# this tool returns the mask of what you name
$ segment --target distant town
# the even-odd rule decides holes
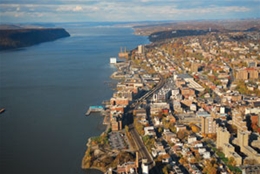
[[[260,80],[259,76],[260,70],[260,28],[243,28],[243,30],[231,31],[223,29],[218,31],[208,26],[207,32],[201,35],[168,38],[145,45],[139,45],[136,49],[129,51],[122,48],[117,58],[111,58],[110,63],[117,67],[117,71],[110,76],[118,81],[115,92],[109,101],[104,101],[104,122],[107,126],[107,130],[99,136],[89,139],[85,156],[82,161],[82,168],[95,168],[109,174],[120,173],[185,174],[189,173],[194,174],[243,174],[260,173]],[[175,34],[180,30],[171,30],[168,27],[167,31]],[[138,34],[147,32],[137,29]]]

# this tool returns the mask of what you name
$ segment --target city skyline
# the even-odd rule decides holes
[[[104,0],[100,1],[96,0],[41,0],[37,1],[27,0],[22,0],[18,2],[15,0],[2,0],[0,3],[0,22],[5,23],[40,22],[103,22],[110,21],[112,22],[149,21],[180,20],[199,20],[222,19],[260,18],[260,0],[224,0],[220,1],[216,0],[211,1],[199,0],[194,1],[188,0],[184,1],[176,0],[166,0],[162,2],[158,0],[132,0],[128,1],[112,0]]]

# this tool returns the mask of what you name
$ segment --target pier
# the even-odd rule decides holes
[[[102,115],[103,113],[104,115],[105,111],[103,107],[104,106],[90,106],[88,110],[85,115],[87,116],[91,114],[93,112],[101,112]]]

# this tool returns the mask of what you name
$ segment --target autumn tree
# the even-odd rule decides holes
[[[200,131],[200,128],[195,124],[194,123],[190,123],[189,126],[191,128],[192,132],[197,133],[201,132]]]
[[[212,160],[206,160],[205,163],[203,171],[203,173],[210,174],[216,174],[217,172],[217,166],[216,161]]]
[[[183,139],[187,138],[188,136],[189,135],[187,130],[185,130],[181,131],[183,130],[177,132],[177,137],[182,140]]]
[[[234,158],[235,157],[230,157],[228,160],[228,165],[235,166],[236,166],[236,162]]]

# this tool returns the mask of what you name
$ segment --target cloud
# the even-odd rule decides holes
[[[82,20],[89,21],[130,21],[153,20],[179,20],[208,19],[227,18],[231,16],[239,18],[242,17],[260,17],[259,9],[260,5],[259,0],[231,0],[225,1],[213,0],[209,1],[201,0],[163,0],[165,1],[157,0],[131,0],[127,1],[117,0],[45,0],[20,0],[20,3],[16,0],[0,0],[1,21],[12,21],[12,18],[17,19],[19,18],[22,21],[38,20],[43,20],[43,17],[49,17],[44,20],[53,20],[51,22],[56,20],[66,22]]]
[[[84,9],[80,6],[75,6],[77,7],[73,8],[73,11],[77,12],[78,11],[82,11]]]

